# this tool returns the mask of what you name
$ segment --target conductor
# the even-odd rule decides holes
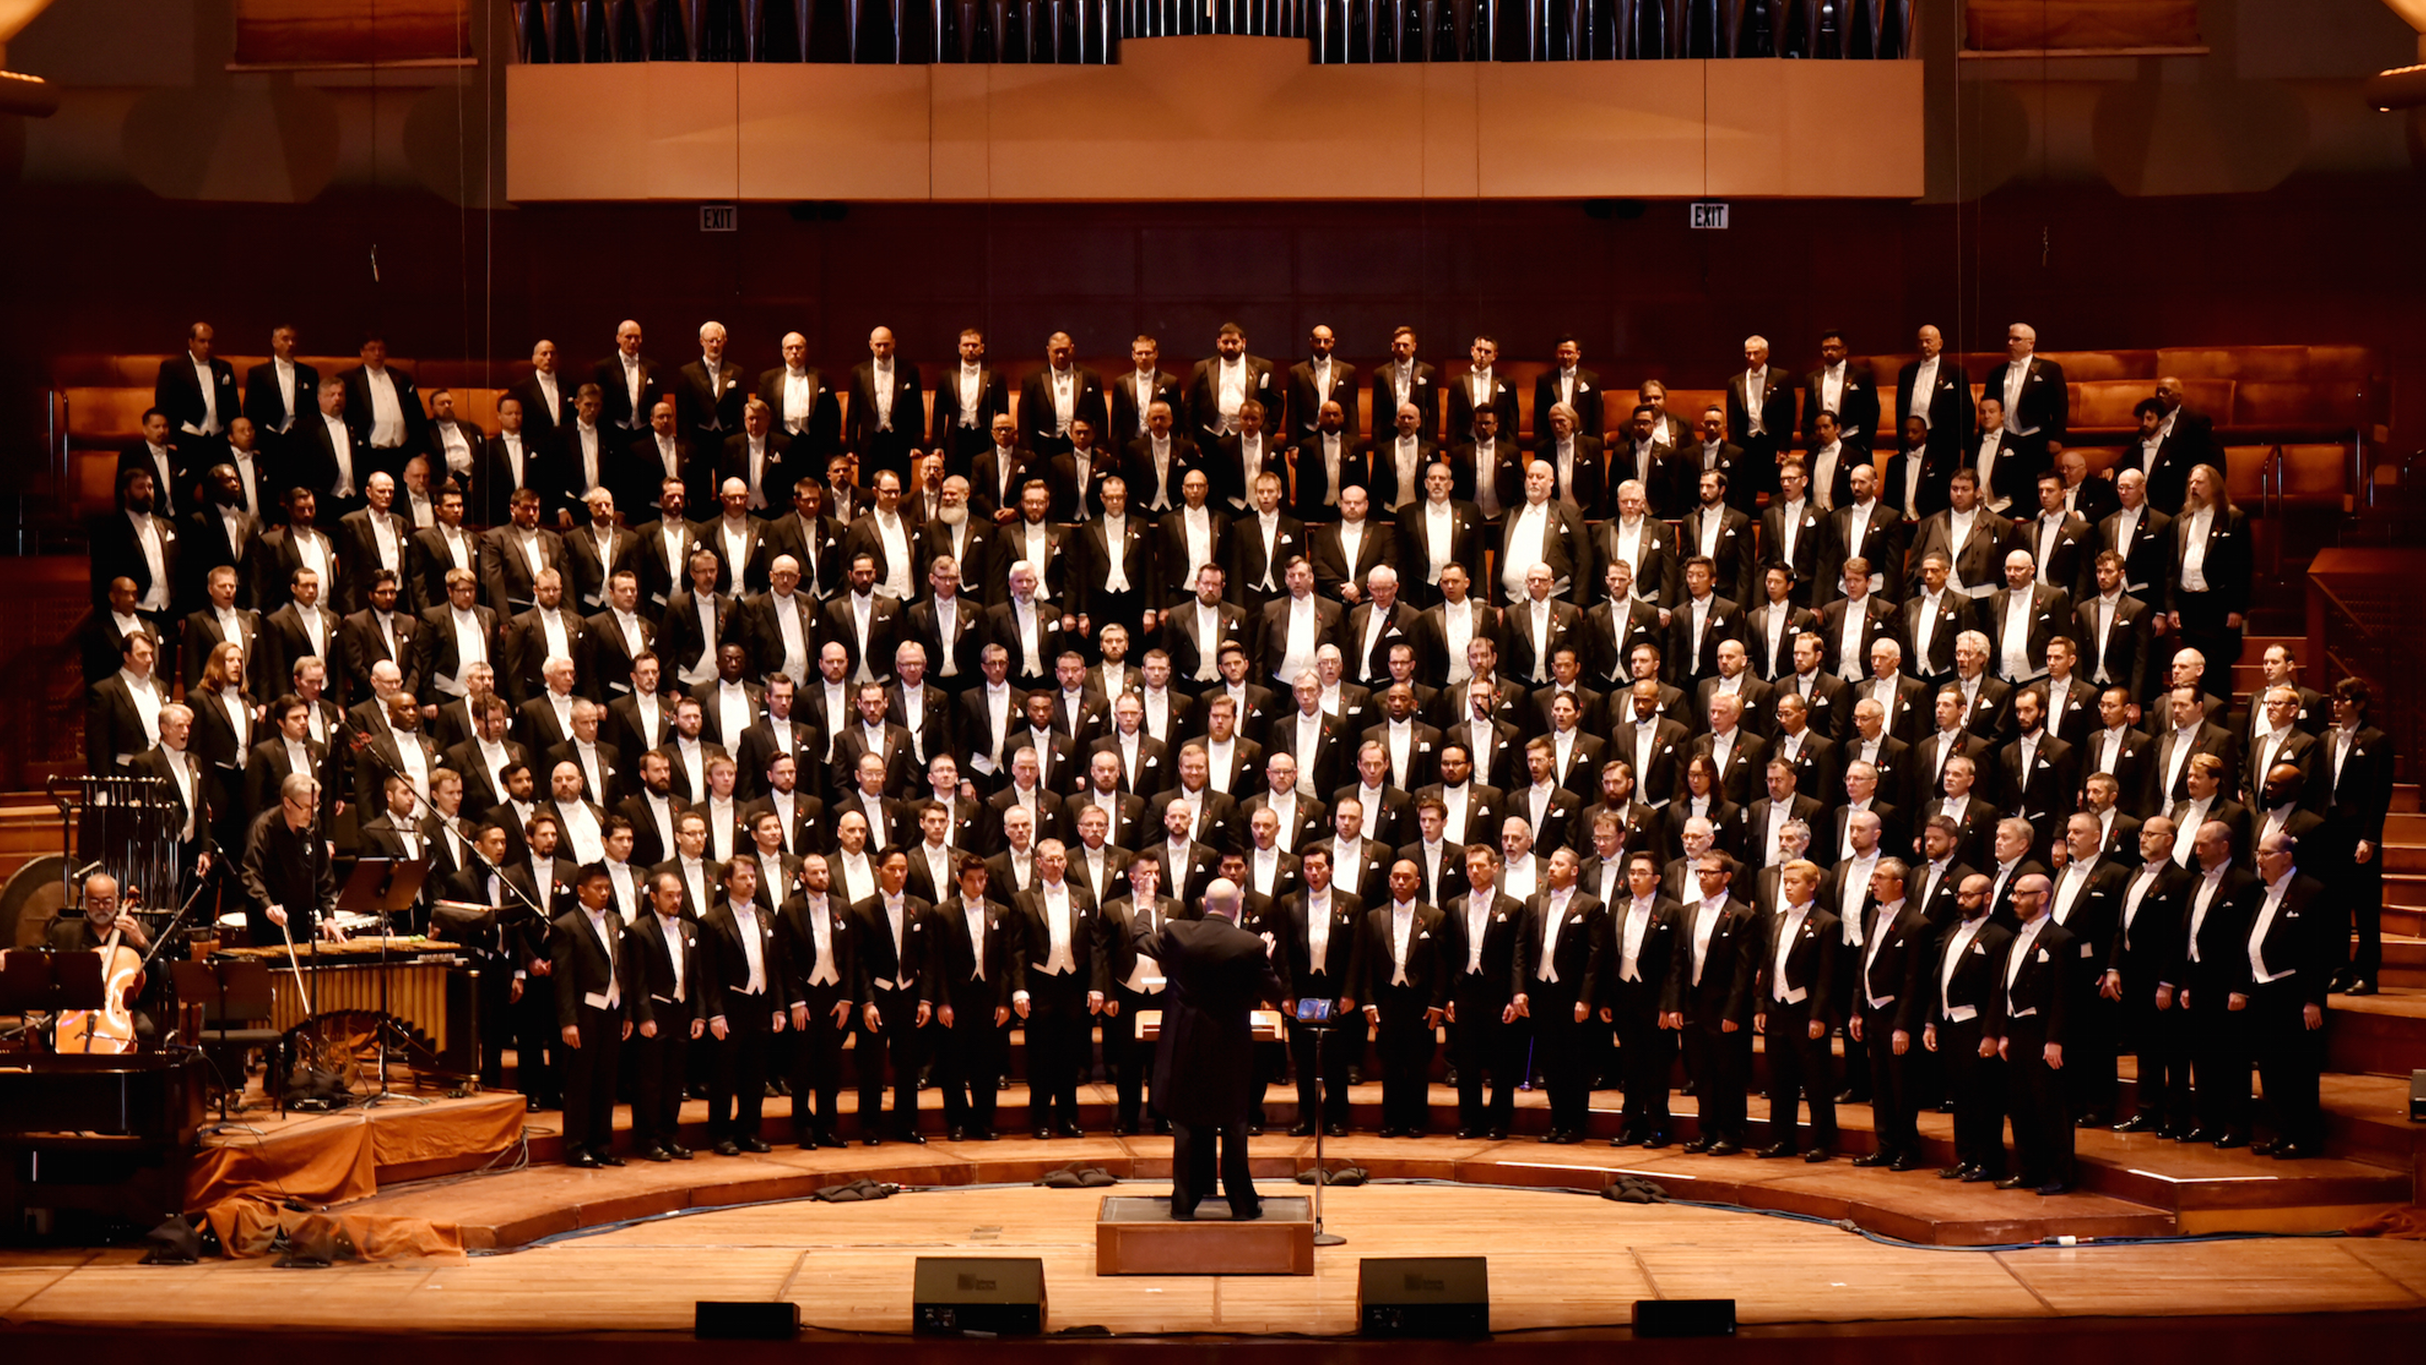
[[[1192,1220],[1197,1203],[1215,1181],[1217,1137],[1221,1183],[1233,1222],[1257,1219],[1263,1212],[1248,1169],[1247,1124],[1256,1088],[1250,1014],[1258,1001],[1280,1002],[1285,992],[1270,962],[1268,942],[1238,926],[1243,897],[1238,885],[1218,878],[1204,892],[1202,920],[1169,920],[1138,945],[1138,952],[1159,962],[1167,980],[1162,1027],[1153,1080],[1158,1103],[1174,1125],[1172,1218]]]
[[[335,887],[328,845],[313,827],[321,786],[304,773],[290,773],[281,782],[279,806],[263,811],[251,824],[240,871],[247,898],[248,933],[256,946],[280,942],[280,931],[294,921],[300,921],[291,932],[299,939],[309,939],[316,931],[334,939],[343,939],[333,919]]]

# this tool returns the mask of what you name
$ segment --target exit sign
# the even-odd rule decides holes
[[[733,232],[737,230],[737,218],[736,207],[731,204],[702,204],[700,208],[700,231],[705,232]]]
[[[1689,204],[1690,225],[1694,229],[1725,230],[1728,226],[1728,203],[1721,201],[1696,201]]]

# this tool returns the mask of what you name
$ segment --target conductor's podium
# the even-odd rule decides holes
[[[1287,1039],[1280,1011],[1270,1010],[1255,1010],[1250,1013],[1250,1025],[1252,1040],[1258,1043],[1282,1042]],[[1143,1041],[1156,1041],[1159,1037],[1162,1014],[1161,1010],[1140,1010],[1135,1017],[1139,1038]]]
[[[1194,1221],[1173,1221],[1169,1197],[1107,1196],[1100,1203],[1097,1233],[1097,1271],[1098,1275],[1313,1274],[1314,1224],[1310,1199],[1295,1196],[1264,1199],[1262,1218],[1251,1222],[1230,1222],[1226,1200],[1208,1197],[1199,1202]],[[1279,1012],[1259,1009],[1251,1014],[1251,1031],[1255,1042],[1278,1042],[1285,1037]],[[1152,1040],[1159,1036],[1161,1011],[1140,1011],[1136,1021],[1141,1039]]]
[[[1314,1270],[1314,1222],[1310,1199],[1297,1195],[1264,1198],[1262,1216],[1253,1222],[1230,1222],[1225,1199],[1203,1198],[1192,1221],[1173,1221],[1168,1196],[1110,1195],[1101,1200],[1097,1230],[1097,1274],[1102,1275],[1311,1275]]]

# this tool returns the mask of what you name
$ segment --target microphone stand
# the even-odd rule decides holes
[[[1317,1246],[1333,1246],[1345,1244],[1345,1237],[1325,1230],[1322,1215],[1323,1193],[1331,1175],[1323,1165],[1323,1140],[1325,1135],[1324,1106],[1327,1099],[1323,1063],[1324,1045],[1329,1035],[1335,1031],[1335,1023],[1327,1017],[1320,1021],[1308,1021],[1305,1026],[1313,1032],[1315,1043],[1315,1090],[1316,1098],[1314,1131],[1315,1141],[1314,1164],[1315,1171],[1313,1213],[1315,1232],[1313,1243]]]

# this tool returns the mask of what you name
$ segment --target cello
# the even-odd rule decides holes
[[[114,920],[108,936],[98,951],[102,961],[103,1005],[100,1009],[61,1011],[54,1026],[53,1051],[59,1053],[121,1054],[134,1052],[137,1046],[132,1003],[143,987],[145,978],[142,955],[124,941],[121,930]],[[138,902],[139,892],[130,887],[121,914]]]

